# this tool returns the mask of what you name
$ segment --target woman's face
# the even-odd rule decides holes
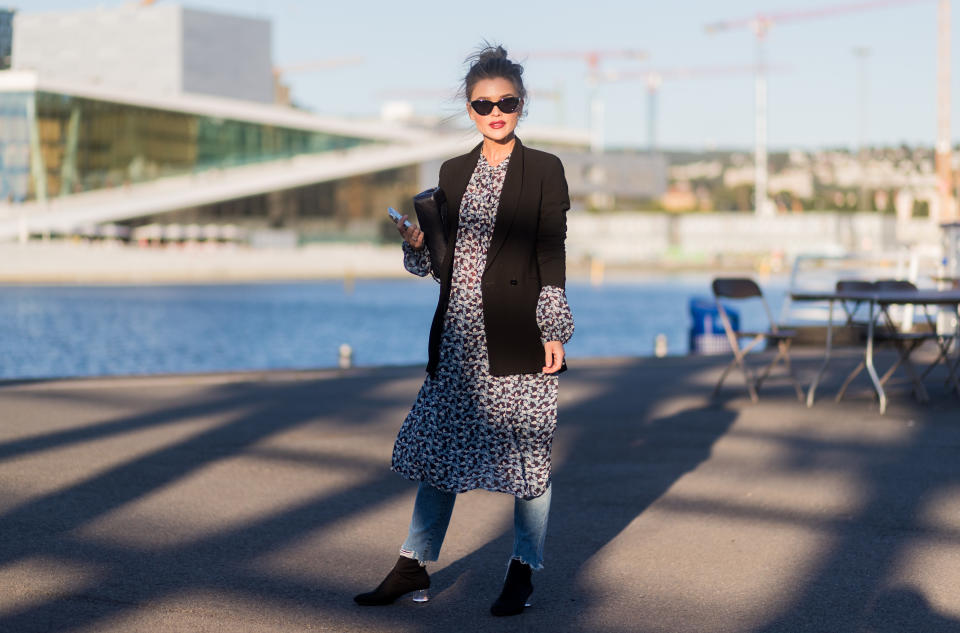
[[[468,102],[467,106],[468,114],[475,124],[478,130],[485,138],[495,141],[501,141],[511,138],[517,125],[523,106],[522,100],[520,106],[512,113],[503,113],[499,107],[494,107],[488,115],[479,115]],[[515,97],[519,96],[512,81],[506,78],[499,77],[490,79],[482,79],[476,83],[469,98],[470,101],[483,100],[495,103],[506,97]]]

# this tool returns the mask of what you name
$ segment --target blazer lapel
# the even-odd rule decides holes
[[[518,209],[522,187],[524,166],[523,159],[524,154],[522,144],[519,138],[517,138],[511,154],[495,220],[494,230],[487,256],[484,272],[489,269],[492,262],[503,245],[509,232]]]

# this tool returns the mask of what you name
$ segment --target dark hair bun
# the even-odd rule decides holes
[[[523,66],[509,59],[506,49],[501,45],[495,45],[485,41],[480,48],[466,59],[469,68],[461,86],[461,94],[464,99],[469,101],[477,82],[486,79],[503,78],[512,82],[519,97],[526,101],[527,93],[522,81]]]
[[[508,54],[501,44],[496,46],[487,46],[476,53],[472,58],[475,58],[475,63],[484,63],[489,62],[492,60],[508,60]]]

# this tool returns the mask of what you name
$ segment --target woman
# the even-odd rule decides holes
[[[417,601],[425,601],[429,580],[424,564],[437,559],[457,493],[478,488],[515,495],[515,541],[502,592],[490,609],[495,616],[520,614],[532,592],[531,571],[542,568],[543,544],[551,496],[550,457],[557,407],[557,373],[565,368],[563,345],[573,333],[573,322],[564,292],[566,213],[570,206],[562,164],[555,156],[523,146],[514,133],[526,99],[521,66],[509,60],[503,47],[487,47],[474,55],[463,85],[468,113],[484,140],[472,151],[442,164],[438,183],[447,196],[449,212],[448,243],[454,244],[440,264],[440,297],[430,333],[428,375],[397,437],[391,469],[403,476],[420,482],[408,535],[395,566],[376,590],[354,597],[360,605],[384,605],[413,590]],[[430,271],[430,254],[417,227],[404,228],[405,215],[396,225],[404,239],[404,267],[422,277]]]

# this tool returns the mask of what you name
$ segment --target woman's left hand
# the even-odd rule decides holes
[[[555,373],[561,369],[565,353],[563,345],[560,341],[550,341],[544,343],[545,355],[545,365],[542,370],[545,373],[550,374]]]

